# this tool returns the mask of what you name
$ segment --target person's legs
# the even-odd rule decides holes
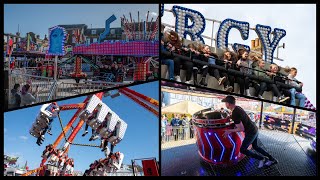
[[[238,84],[240,88],[240,94],[244,95],[244,90],[245,88],[244,83],[244,79],[238,76],[236,79],[236,81]]]
[[[181,66],[180,62],[181,63],[179,58],[177,57],[176,57],[173,59],[174,63],[174,75],[176,76],[180,76],[180,64]]]
[[[235,79],[233,75],[228,74],[228,79],[230,83],[230,85],[234,90],[234,87]]]
[[[197,75],[199,71],[199,66],[194,66],[193,69],[193,75],[194,81],[194,85],[198,85],[197,79]]]
[[[291,105],[295,106],[296,104],[295,99],[296,89],[294,88],[292,88],[289,90],[291,94],[291,98],[290,105]]]
[[[267,86],[266,82],[262,82],[261,81],[260,86],[258,93],[258,97],[261,98],[265,90],[266,91],[267,90]]]
[[[89,126],[86,122],[85,128],[85,132],[81,135],[84,136],[88,133],[88,128]]]
[[[240,148],[240,152],[245,155],[259,160],[263,160],[264,158],[264,157],[250,150],[248,150],[248,148],[250,145],[251,144],[256,140],[258,134],[250,135],[248,134],[247,136],[247,133],[244,139]]]
[[[269,84],[269,87],[272,91],[274,95],[274,96],[281,97],[281,94],[279,90],[275,84]]]
[[[299,107],[305,107],[305,102],[306,98],[304,94],[298,92],[298,93],[295,94],[295,96],[298,100],[299,98]]]
[[[207,66],[203,66],[201,67],[202,69],[201,68],[202,73],[201,71],[202,76],[201,79],[200,84],[204,86],[207,86],[206,79],[207,73],[208,75],[209,67]]]
[[[171,59],[166,59],[162,61],[164,62],[163,63],[168,66],[169,79],[172,80],[174,79],[174,61]]]
[[[192,76],[193,64],[193,62],[189,61],[184,61],[183,65],[186,70],[186,74],[187,72],[186,77],[186,81],[190,81]]]
[[[256,151],[265,156],[269,158],[268,159],[273,161],[274,159],[270,154],[260,147],[259,147],[257,143],[257,139],[258,135],[257,136],[254,140],[252,144],[252,148]]]

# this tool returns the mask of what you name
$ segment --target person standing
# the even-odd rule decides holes
[[[226,108],[232,111],[231,116],[232,120],[234,121],[235,127],[234,129],[228,129],[224,131],[223,137],[226,138],[231,133],[244,131],[245,133],[245,137],[240,148],[240,152],[245,155],[256,159],[260,161],[259,162],[258,168],[262,168],[264,166],[270,166],[279,162],[267,152],[265,150],[258,146],[258,128],[254,122],[250,120],[250,119],[244,110],[239,106],[235,105],[236,101],[234,97],[232,96],[226,96],[221,102],[225,102]],[[261,153],[259,154],[254,152],[248,149],[248,148],[251,144],[253,146],[252,147],[255,151]]]

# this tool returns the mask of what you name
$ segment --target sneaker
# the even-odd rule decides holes
[[[279,96],[279,101],[280,103],[285,101],[289,99],[289,97],[281,96],[280,98]]]
[[[278,160],[274,159],[272,160],[267,160],[264,165],[269,166],[273,165],[278,163]]]
[[[84,137],[87,133],[88,135],[88,131],[85,131],[82,135]]]
[[[234,89],[233,88],[232,86],[226,86],[225,89],[225,91],[230,92]]]
[[[95,140],[99,138],[99,136],[97,135],[93,137],[92,140]]]
[[[47,131],[48,134],[51,135],[52,135],[51,131]]]
[[[259,95],[258,94],[258,98],[263,99],[264,99],[263,96]]]
[[[41,135],[40,138],[42,140],[44,140],[45,139],[44,135]]]
[[[91,136],[89,140],[90,141],[94,140],[93,139],[93,136]]]
[[[226,79],[226,77],[223,77],[219,79],[218,84],[220,85],[224,83]]]
[[[192,80],[188,80],[190,81],[185,81],[186,84],[192,84]]]
[[[259,161],[259,165],[258,168],[262,168],[264,165],[266,161],[266,159],[264,157],[263,159]]]
[[[246,95],[249,96],[253,96],[250,94],[250,90],[248,89],[246,89]]]
[[[175,80],[178,82],[181,82],[181,80],[180,76],[175,76]]]
[[[277,97],[273,96],[275,97],[272,98],[275,103],[277,101]]]

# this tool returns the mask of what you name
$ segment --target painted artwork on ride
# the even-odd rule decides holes
[[[293,106],[310,109],[315,109],[316,97],[315,76],[315,57],[315,5],[305,6],[300,9],[294,5],[279,5],[271,4],[267,6],[250,4],[241,5],[195,4],[161,4],[161,78],[216,90],[235,94],[240,94],[246,97],[252,97]],[[303,38],[308,40],[302,44],[296,42],[303,32]],[[296,16],[296,11],[306,11],[306,17]],[[256,12],[259,18],[251,19],[252,11]],[[304,55],[305,63],[301,63],[300,55]],[[279,15],[284,8],[286,13]]]
[[[83,4],[45,4],[41,5],[33,4],[26,5],[20,4],[5,4],[5,31],[4,35],[5,43],[4,53],[5,83],[5,111],[16,109],[22,107],[91,92],[123,86],[131,84],[159,79],[159,12],[158,4],[143,4],[139,5],[129,4],[97,4],[90,6]],[[77,14],[84,11],[95,12],[89,16],[85,13]],[[84,24],[75,24],[80,19],[85,19]],[[44,21],[31,21],[41,16]],[[18,8],[22,14],[12,12]],[[27,13],[31,10],[36,13]],[[17,26],[18,32],[14,33]]]
[[[85,176],[160,176],[159,168],[157,163],[159,160],[159,137],[158,133],[159,125],[158,121],[159,109],[159,101],[158,96],[159,82],[151,82],[144,84],[121,88],[104,92],[100,92],[61,101],[52,102],[5,113],[4,124],[5,132],[4,137],[5,159],[5,175],[36,176],[74,176],[78,175]],[[15,121],[20,117],[24,117],[18,123]],[[18,170],[22,170],[23,173],[18,174]],[[24,169],[21,165],[21,163],[25,163]]]
[[[175,82],[161,81],[161,176],[168,176],[281,176],[316,176],[317,170],[316,137],[316,111],[298,109],[278,104],[269,103],[240,96],[218,93],[202,88]]]

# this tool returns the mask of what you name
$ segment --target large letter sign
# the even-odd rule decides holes
[[[205,19],[203,15],[199,12],[194,10],[178,6],[173,6],[172,10],[176,18],[175,30],[178,34],[181,37],[186,38],[188,34],[189,36],[190,34],[191,40],[204,43],[204,41],[201,35],[203,32],[205,28]],[[189,25],[188,23],[189,18],[193,24]]]
[[[110,25],[113,21],[117,20],[116,19],[115,15],[113,15],[109,17],[105,22],[105,31],[99,35],[98,43],[99,42],[100,44],[102,40],[109,34],[110,30]]]
[[[249,23],[247,22],[238,21],[231,19],[225,19],[221,24],[218,31],[217,36],[216,47],[222,49],[227,49],[228,47],[228,37],[229,33],[232,28],[235,28],[239,30],[242,38],[243,40],[247,40],[249,36]],[[244,46],[246,45],[241,45]]]
[[[49,29],[49,44],[48,55],[55,55],[62,56],[66,53],[65,52],[64,44],[66,36],[66,32],[64,28],[57,26],[55,26]]]
[[[268,62],[273,63],[273,57],[274,51],[282,38],[286,35],[286,31],[282,29],[275,28],[274,31],[274,35],[272,43],[270,40],[271,27],[258,24],[257,24],[255,30],[260,39],[261,39],[264,51],[264,60]]]

